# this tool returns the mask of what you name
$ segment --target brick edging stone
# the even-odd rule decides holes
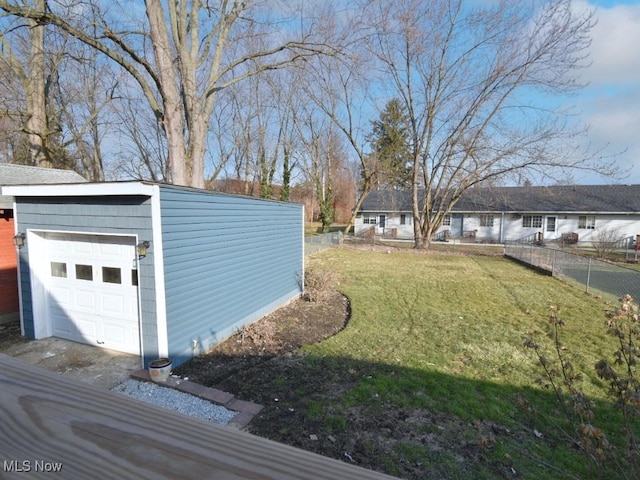
[[[226,426],[240,429],[244,429],[257,414],[263,409],[262,405],[255,403],[237,399],[231,394],[218,389],[206,387],[196,383],[173,376],[169,376],[167,380],[163,382],[155,382],[156,384],[181,391],[212,402],[222,406],[232,411],[237,412],[237,414]],[[142,369],[131,373],[130,377],[135,380],[148,382],[152,381],[147,370]]]

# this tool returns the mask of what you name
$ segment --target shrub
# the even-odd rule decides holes
[[[612,257],[616,249],[625,238],[616,230],[605,228],[599,230],[596,235],[593,243],[597,257],[600,258],[607,259]]]
[[[328,299],[335,289],[336,279],[336,274],[329,271],[324,271],[308,270],[305,274],[305,290],[303,296],[304,299],[311,302],[322,302]]]
[[[640,326],[638,322],[638,308],[629,295],[621,299],[619,307],[606,313],[606,333],[617,339],[618,347],[613,353],[613,362],[602,359],[595,364],[596,376],[608,383],[610,395],[615,399],[612,407],[621,412],[620,432],[613,432],[623,441],[624,455],[620,455],[619,447],[612,446],[603,430],[595,425],[594,403],[579,388],[581,374],[575,370],[560,339],[560,332],[565,322],[559,318],[559,309],[552,306],[548,317],[552,330],[549,335],[553,344],[553,357],[549,358],[544,352],[542,347],[529,337],[524,345],[535,352],[543,375],[535,381],[553,392],[559,406],[559,410],[566,421],[567,428],[560,427],[564,435],[588,458],[591,473],[599,472],[601,476],[606,472],[614,470],[617,478],[640,478],[640,452],[637,436],[640,411],[640,387],[636,370],[640,354]]]

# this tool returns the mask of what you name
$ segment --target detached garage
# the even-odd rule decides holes
[[[30,338],[60,337],[101,347],[141,355],[144,366],[156,358],[171,357],[175,366],[206,350],[241,328],[301,294],[303,282],[303,213],[301,205],[229,195],[183,187],[137,182],[116,182],[98,184],[3,186],[1,194],[14,196],[16,229],[19,246],[19,273],[22,333]]]

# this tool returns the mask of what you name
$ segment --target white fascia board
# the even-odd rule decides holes
[[[53,184],[28,185],[14,186],[2,186],[2,195],[18,197],[55,197],[78,196],[109,196],[140,195],[151,196],[158,191],[153,184],[147,184],[140,182],[108,182],[104,183]]]

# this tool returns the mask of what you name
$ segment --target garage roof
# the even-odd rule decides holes
[[[87,182],[84,178],[76,172],[71,170],[67,170],[44,168],[21,165],[5,164],[0,164],[0,187],[18,185],[49,184],[59,184],[80,183]],[[9,194],[3,193],[0,197],[0,208],[12,208],[13,200]]]
[[[605,213],[640,213],[640,185],[572,185],[570,186],[539,186],[515,187],[471,188],[464,192],[457,204],[453,207],[453,212],[541,212],[568,213],[572,212]],[[386,212],[411,211],[411,191],[382,190],[369,193],[360,210],[364,212]],[[419,198],[423,198],[424,191],[420,191]]]
[[[73,184],[53,184],[25,185],[5,186],[0,188],[3,195],[11,195],[15,197],[53,197],[76,196],[101,196],[124,195],[145,195],[150,196],[154,194],[156,190],[154,184],[138,181],[132,181],[128,182],[81,183]]]

